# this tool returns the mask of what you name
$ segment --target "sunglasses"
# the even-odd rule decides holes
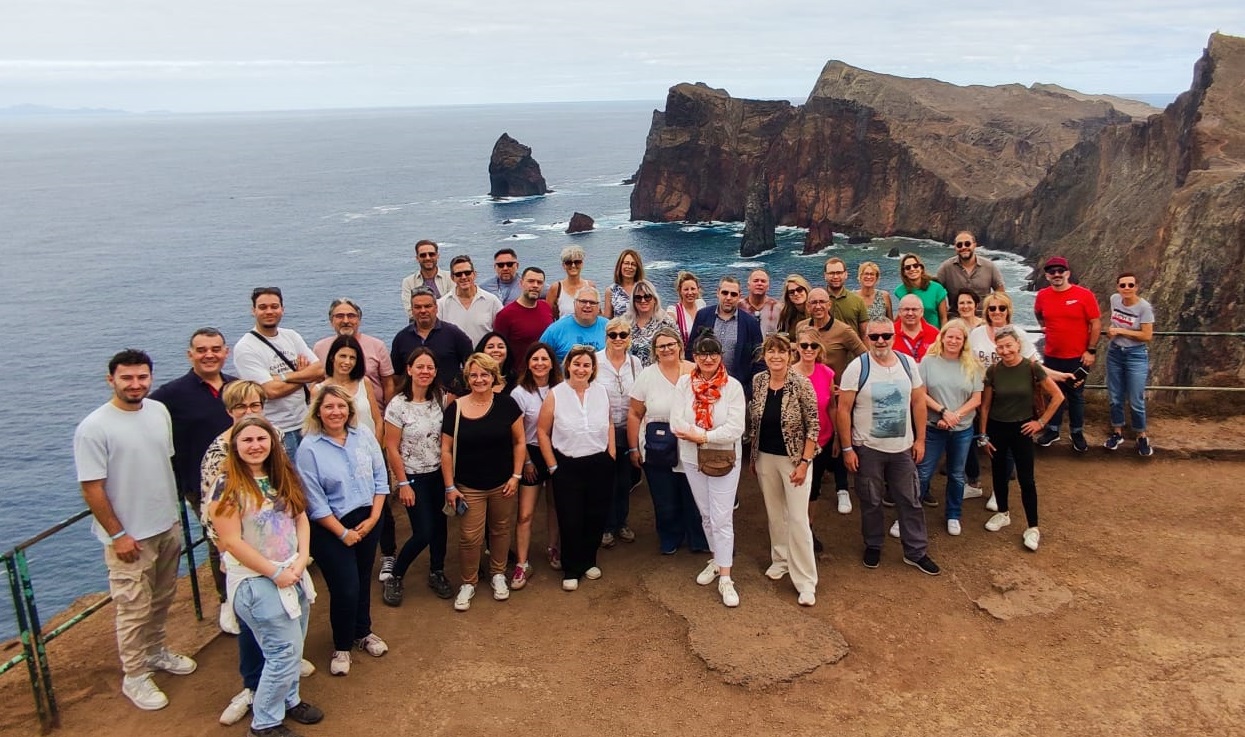
[[[880,341],[890,341],[894,336],[894,332],[889,332],[887,333],[869,333],[867,336],[870,340],[875,342]]]
[[[719,294],[724,297],[738,297],[741,293],[738,291],[734,291],[720,290]]]
[[[1007,306],[997,305],[992,305],[986,308],[988,312],[1007,312],[1008,310]]]
[[[566,260],[562,262],[564,266],[582,266],[584,260],[580,259],[575,259],[573,260]]]
[[[962,241],[954,243],[957,249],[964,248],[971,248],[975,244],[971,241]]]
[[[1061,267],[1053,267],[1051,268],[1047,268],[1044,270],[1046,274],[1053,275],[1060,275],[1066,273],[1068,269]]]
[[[911,263],[902,267],[904,271],[909,270],[922,270],[924,267],[920,264]]]
[[[650,294],[636,294],[633,298],[634,301],[641,302],[651,301],[655,297]]]
[[[435,252],[425,252],[416,255],[418,259],[435,259],[439,255]]]
[[[805,350],[811,350],[820,347],[820,343],[801,342],[797,344],[800,349]]]
[[[474,270],[463,270],[461,271],[452,272],[452,277],[456,279],[466,277],[474,274]]]
[[[807,291],[805,287],[799,286],[787,290],[786,293],[788,296],[793,295],[799,293],[806,293]]]
[[[611,339],[625,339],[629,337],[630,333],[625,331],[612,331],[607,333],[607,337]]]
[[[1117,285],[1121,288],[1135,288],[1137,283],[1133,282],[1121,282]]]
[[[504,268],[512,268],[517,266],[517,261],[508,261],[506,262],[495,262],[495,267]]]

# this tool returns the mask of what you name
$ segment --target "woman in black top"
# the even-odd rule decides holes
[[[470,392],[446,408],[442,427],[441,466],[447,507],[458,507],[465,503],[466,509],[462,516],[459,541],[460,567],[463,583],[453,605],[457,611],[467,611],[475,594],[480,554],[486,527],[489,535],[491,585],[495,600],[503,601],[510,597],[504,570],[510,538],[510,521],[515,512],[516,495],[526,453],[522,411],[509,394],[496,394],[493,388],[503,381],[498,363],[485,353],[474,353],[464,364],[464,380]]]

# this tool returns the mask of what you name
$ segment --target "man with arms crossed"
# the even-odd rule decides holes
[[[130,349],[118,353],[110,360],[107,380],[113,392],[112,398],[81,421],[74,434],[74,457],[82,493],[94,517],[93,532],[103,544],[110,589],[116,609],[116,632],[119,654],[125,674],[121,692],[142,710],[158,710],[168,705],[168,699],[151,677],[158,670],[184,676],[197,668],[193,659],[169,651],[165,646],[167,613],[175,592],[182,537],[177,508],[177,484],[170,460],[174,454],[170,414],[161,403],[147,398],[152,384],[152,361],[145,352]]]
[[[834,371],[834,382],[836,386],[840,385],[846,367],[852,359],[866,352],[867,348],[860,338],[855,326],[836,319],[830,311],[830,296],[824,289],[814,288],[808,293],[807,302],[810,317],[796,327],[811,326],[817,330],[823,350],[823,361]]]
[[[927,412],[924,387],[915,361],[893,350],[894,324],[882,316],[867,323],[868,352],[852,361],[844,372],[838,406],[836,432],[842,429],[844,438],[850,438],[850,444],[842,446],[841,451],[848,470],[858,475],[856,488],[861,507],[861,525],[865,546],[863,565],[868,568],[878,568],[886,533],[882,502],[884,492],[889,492],[897,507],[905,562],[928,575],[938,575],[941,568],[927,555],[928,539],[923,507],[919,499],[919,482],[916,464],[924,457]]]
[[[284,314],[282,291],[276,287],[261,287],[253,290],[251,295],[255,320],[255,328],[241,337],[234,348],[234,363],[240,378],[256,382],[262,386],[267,398],[265,417],[278,429],[284,433],[282,441],[288,455],[293,458],[302,438],[302,428],[310,401],[310,384],[324,380],[324,372],[322,364],[299,333],[279,326]]]

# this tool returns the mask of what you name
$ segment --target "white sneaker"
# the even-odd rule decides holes
[[[733,581],[729,578],[724,577],[719,579],[718,588],[724,605],[728,607],[738,607],[740,602],[739,596],[734,586]]]
[[[304,658],[300,663],[300,678],[308,678],[316,672],[316,667],[312,662]]]
[[[221,602],[218,620],[219,627],[222,632],[231,635],[240,635],[240,626],[234,609],[231,601]]]
[[[992,493],[988,500],[986,504],[986,508],[988,511],[997,512],[998,510],[998,506],[996,494]]]
[[[354,643],[357,648],[366,652],[373,657],[380,657],[388,652],[388,646],[380,637],[373,633],[370,633]]]
[[[952,519],[947,521],[947,530],[949,535],[958,536],[962,533],[960,520]]]
[[[138,708],[149,711],[164,709],[168,704],[168,698],[154,682],[151,672],[134,677],[127,676],[123,677],[122,693],[134,703]]]
[[[852,504],[849,491],[844,489],[837,490],[837,511],[841,514],[850,514],[852,511]]]
[[[471,600],[475,594],[475,586],[470,584],[463,584],[461,587],[455,600],[453,606],[456,611],[464,612],[470,610]]]
[[[564,591],[571,592],[576,591],[578,587],[578,579],[563,579],[562,584],[562,588]]]
[[[816,599],[814,592],[808,591],[800,592],[798,599],[798,603],[800,606],[811,607],[815,605]]]
[[[768,578],[772,580],[781,580],[789,571],[788,567],[784,564],[774,563],[766,570],[765,575]]]
[[[720,569],[718,565],[711,559],[703,570],[696,576],[696,582],[700,585],[708,585],[719,575]]]
[[[230,726],[236,723],[246,716],[250,710],[253,699],[253,693],[249,688],[244,688],[236,695],[231,700],[229,704],[221,714],[219,720],[222,725]]]
[[[1023,532],[1023,542],[1026,548],[1032,551],[1037,551],[1040,543],[1040,530],[1036,527],[1030,527]]]
[[[590,580],[597,580],[601,578],[603,574],[600,568],[596,566],[592,566],[584,572],[584,577]]]
[[[1010,516],[1008,512],[1000,512],[993,515],[985,524],[985,529],[992,532],[996,532],[1005,527],[1010,525]]]
[[[894,538],[901,538],[900,524],[897,519],[892,525],[889,530],[889,535]]]
[[[192,659],[183,655],[171,652],[166,648],[162,648],[158,653],[147,660],[147,665],[154,670],[164,671],[176,675],[187,675],[196,671],[197,663]]]
[[[984,494],[984,490],[981,486],[968,484],[966,483],[964,487],[963,496],[964,500],[982,497]]]
[[[505,601],[509,598],[510,593],[506,579],[505,574],[494,574],[491,579],[491,586],[493,593],[493,598],[498,601]]]
[[[352,659],[350,651],[333,651],[330,663],[330,674],[336,676],[346,676],[350,671]]]

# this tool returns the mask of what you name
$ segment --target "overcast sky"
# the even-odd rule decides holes
[[[524,2],[407,0],[0,0],[0,107],[22,104],[200,111],[432,105],[469,103],[663,99],[671,84],[699,80],[747,97],[804,97],[829,58],[888,74],[934,77],[959,84],[1051,82],[1093,93],[1175,93],[1189,87],[1193,66],[1212,31],[1245,36],[1245,0],[1025,0],[951,0],[939,3],[880,0],[847,3],[822,0],[579,0],[528,0]]]

